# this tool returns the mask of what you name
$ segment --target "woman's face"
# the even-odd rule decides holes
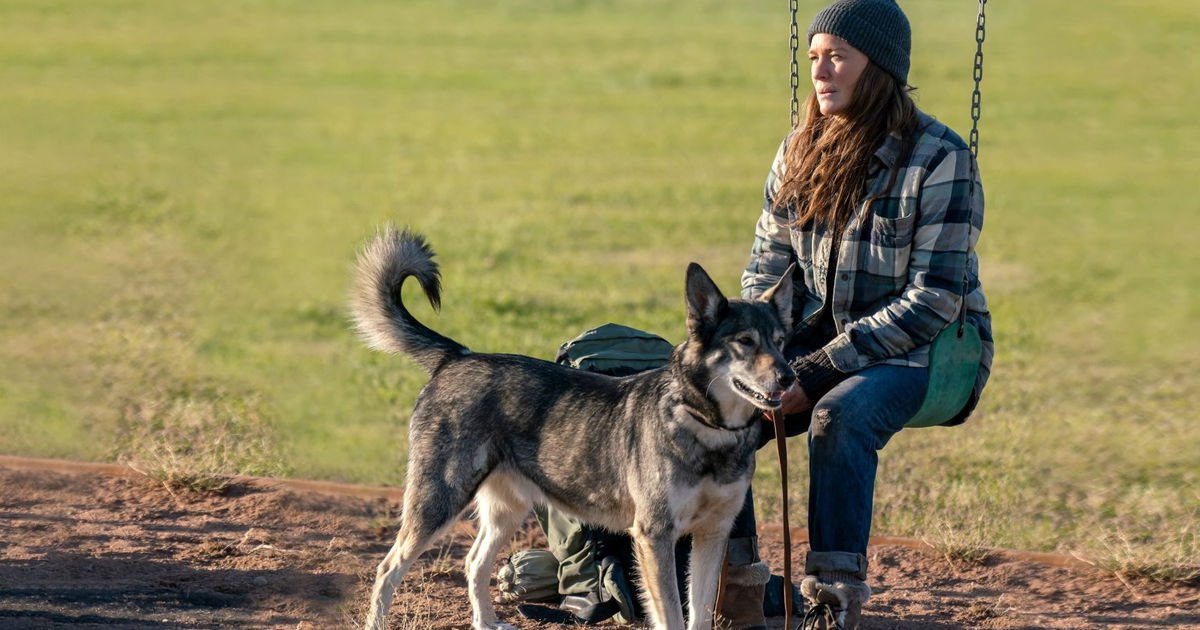
[[[839,114],[845,111],[851,102],[855,87],[869,61],[865,54],[854,48],[844,40],[833,35],[818,32],[812,38],[809,50],[809,57],[811,64],[811,77],[821,114],[826,116]]]

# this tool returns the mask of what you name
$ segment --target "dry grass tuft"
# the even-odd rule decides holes
[[[982,529],[978,527],[959,527],[949,521],[942,521],[936,527],[933,533],[922,538],[940,557],[953,564],[963,564],[979,566],[984,565],[992,553],[983,535]]]
[[[124,403],[119,419],[118,460],[165,486],[168,490],[204,493],[220,493],[226,490],[236,475],[280,475],[286,472],[283,458],[271,438],[271,433],[257,396],[231,391],[216,384],[181,382]]]
[[[1200,586],[1200,540],[1197,536],[1200,519],[1194,518],[1180,531],[1135,535],[1120,531],[1108,531],[1100,537],[1095,548],[1082,555],[1082,559],[1102,569],[1110,572],[1133,589],[1132,582],[1143,580],[1154,582]]]

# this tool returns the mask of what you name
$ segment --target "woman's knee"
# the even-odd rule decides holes
[[[813,448],[836,448],[852,444],[877,449],[882,448],[886,440],[873,429],[875,412],[868,406],[845,396],[827,396],[814,405],[809,431],[810,440]]]

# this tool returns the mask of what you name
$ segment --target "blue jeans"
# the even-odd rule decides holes
[[[928,369],[885,365],[866,368],[853,374],[817,401],[810,411],[789,416],[784,420],[787,437],[808,431],[809,472],[808,521],[810,548],[805,565],[807,574],[837,571],[852,573],[865,580],[867,567],[866,554],[873,512],[873,494],[878,461],[878,453],[921,407],[928,384]],[[752,497],[750,493],[732,528],[730,545],[730,564],[741,564],[733,551],[757,536]],[[768,424],[764,428],[763,446],[774,437],[774,428]],[[789,355],[798,355],[805,350],[788,348]]]

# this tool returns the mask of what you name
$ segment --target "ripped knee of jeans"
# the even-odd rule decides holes
[[[819,404],[813,409],[812,417],[809,429],[810,438],[820,438],[829,436],[834,428],[837,418],[837,412],[832,405],[823,404]]]

